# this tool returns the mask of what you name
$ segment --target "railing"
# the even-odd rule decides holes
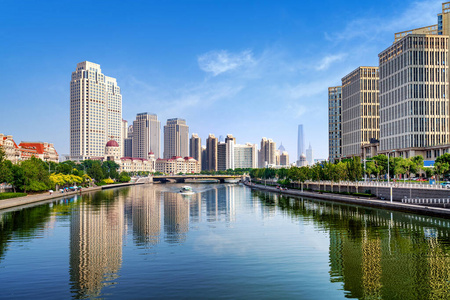
[[[394,182],[378,182],[374,181],[370,182],[364,182],[342,181],[338,182],[326,181],[307,181],[303,184],[332,185],[336,185],[355,186],[362,187],[360,186],[377,187],[385,187],[408,188],[412,188],[435,189],[449,189],[443,185],[437,184],[427,184],[399,182],[400,181]]]
[[[450,203],[450,198],[404,198],[403,200],[402,198],[402,203],[413,204],[446,204]]]

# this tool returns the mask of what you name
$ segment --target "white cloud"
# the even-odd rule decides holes
[[[332,63],[342,60],[347,55],[343,54],[337,54],[335,55],[329,55],[324,57],[321,61],[315,69],[320,71],[328,69]]]
[[[228,71],[233,70],[246,65],[252,65],[254,62],[252,51],[248,50],[236,54],[230,53],[225,50],[220,50],[218,51],[211,51],[202,55],[198,56],[198,62],[200,69],[206,72],[211,73],[215,76]]]

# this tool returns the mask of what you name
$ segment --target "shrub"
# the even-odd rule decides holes
[[[28,195],[25,193],[18,193],[6,192],[4,193],[0,193],[0,200],[14,198],[19,197],[23,197]]]

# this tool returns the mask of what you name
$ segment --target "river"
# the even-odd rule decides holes
[[[90,298],[113,299],[344,299],[445,299],[450,289],[450,220],[301,198],[282,196],[268,192],[254,191],[244,186],[228,184],[193,184],[194,195],[179,194],[180,184],[154,184],[107,190],[11,211],[0,212],[0,299],[79,299]]]

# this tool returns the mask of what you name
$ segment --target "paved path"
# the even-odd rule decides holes
[[[402,203],[400,202],[392,202],[375,198],[357,197],[337,194],[302,191],[294,189],[283,190],[281,191],[274,187],[251,183],[243,183],[247,186],[253,189],[265,190],[268,191],[282,194],[299,196],[341,202],[373,207],[409,212],[420,214],[436,216],[446,218],[450,218],[450,209],[435,207]]]
[[[74,191],[72,192],[61,193],[59,192],[54,192],[50,196],[49,192],[43,193],[41,194],[29,195],[22,197],[8,199],[0,200],[0,210],[6,209],[14,207],[26,205],[39,202],[46,201],[59,198],[66,198],[75,195],[80,194],[80,191]],[[84,194],[101,190],[106,189],[116,188],[133,185],[137,185],[134,183],[123,183],[121,184],[114,184],[96,187],[84,188],[81,190],[81,194]]]

